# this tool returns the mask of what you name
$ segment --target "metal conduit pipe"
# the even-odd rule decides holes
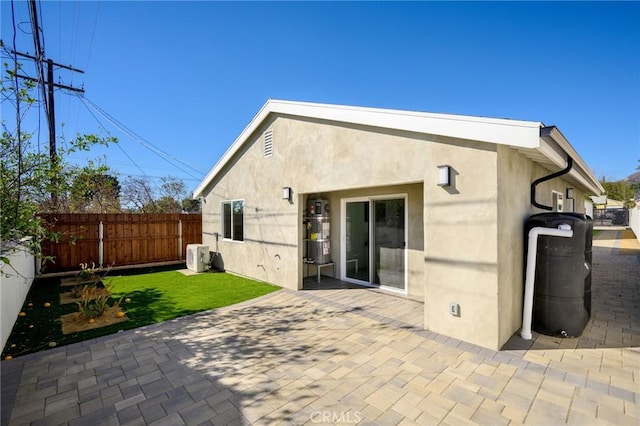
[[[531,328],[533,307],[535,272],[536,269],[538,237],[541,235],[570,238],[574,235],[570,225],[566,224],[562,224],[557,228],[535,227],[530,230],[528,234],[528,245],[524,301],[522,326],[520,335],[525,340],[532,340],[532,335]]]

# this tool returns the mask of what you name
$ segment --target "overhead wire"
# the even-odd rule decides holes
[[[43,61],[44,56],[43,43],[41,43],[40,30],[40,26],[38,22],[38,15],[35,9],[35,1],[33,2],[29,2],[29,11],[32,29],[32,33],[34,45],[36,51],[34,56],[36,57],[36,71],[38,75],[37,81],[42,91],[44,102],[45,111],[49,121],[50,119],[49,106],[47,100],[46,86],[44,78]]]
[[[151,177],[147,175],[144,171],[133,159],[120,145],[121,144],[116,144],[116,145],[135,167],[141,172],[143,177],[148,178],[146,179],[151,180]],[[104,126],[95,114],[84,101],[84,98],[80,97],[81,101],[85,106],[89,112],[104,129]],[[144,189],[148,199],[155,205],[154,199],[148,188],[144,185]],[[127,176],[132,176],[131,174]]]
[[[136,163],[120,145],[121,144],[116,144],[118,147],[137,169],[141,172],[143,176],[147,176],[143,169]],[[80,97],[81,102],[83,103],[89,112],[100,125],[104,128],[106,128],[105,127],[100,120],[96,115],[88,106],[84,101],[82,97]]]
[[[75,56],[77,47],[77,43],[79,31],[78,29],[79,27],[80,11],[79,13],[80,6],[80,2],[76,0],[76,8],[74,17],[74,21],[72,39],[71,59],[71,63],[75,63]]]
[[[99,1],[98,0],[97,5],[96,12],[92,29],[91,34],[88,51],[87,58],[85,66],[85,70],[89,69],[88,68],[90,57],[92,52],[92,48],[97,25],[100,8],[101,2]]]
[[[61,37],[62,32],[61,29],[61,3],[59,0],[58,5],[58,55],[58,59],[61,55],[61,46],[62,48]]]
[[[85,96],[81,96],[76,94],[86,105],[90,106],[97,112],[130,137],[147,149],[163,159],[174,167],[195,179],[201,179],[204,175],[204,173],[187,163],[169,154],[165,151],[155,146],[139,135],[134,132],[89,99]],[[199,177],[181,167],[174,163],[179,163],[188,168],[199,175]]]
[[[168,154],[162,150],[154,146],[118,121],[92,102],[86,97],[77,95],[90,113],[95,118],[98,123],[104,127],[101,122],[97,117],[95,113],[99,114],[104,118],[109,121],[119,129],[146,148],[162,158],[174,167],[190,177],[195,181],[200,181],[205,174],[200,173],[200,176],[196,176],[171,161],[171,159],[184,164],[188,167],[193,168],[181,160],[180,160]],[[125,155],[144,176],[148,176],[143,170],[119,144],[116,144],[120,150],[122,150]],[[199,173],[196,169],[192,169],[198,173]]]
[[[18,168],[18,176],[22,176],[22,145],[21,136],[19,99],[17,99],[19,86],[18,85],[17,68],[18,70],[17,54],[15,47],[17,31],[16,32],[15,18],[14,1],[12,0],[11,3],[13,35],[13,41],[14,47],[13,51],[14,65],[14,72],[13,81],[16,94],[16,121],[17,133],[16,138],[17,142]],[[18,218],[18,210],[17,206],[19,205],[21,194],[20,188],[21,184],[21,179],[17,179],[17,190],[16,192],[18,199],[14,213],[14,218]],[[4,169],[4,162],[2,166]]]
[[[41,40],[42,46],[42,51],[44,54],[45,50],[45,46],[44,31],[42,13],[42,4],[41,0],[38,0],[39,6],[38,13],[39,11],[39,23],[40,31],[42,35],[42,42]]]

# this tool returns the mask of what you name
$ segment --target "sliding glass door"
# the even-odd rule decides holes
[[[373,200],[374,225],[372,229],[373,239],[373,253],[374,274],[372,282],[378,285],[390,287],[401,290],[405,290],[405,199],[390,199],[388,200]]]
[[[347,202],[345,210],[346,218],[346,238],[344,250],[346,254],[343,270],[346,277],[353,280],[368,282],[370,281],[369,242],[370,235],[369,218],[369,201],[355,201],[351,202]]]
[[[343,221],[342,276],[343,280],[404,291],[406,284],[405,268],[406,230],[406,197],[394,197],[392,198],[367,198],[343,200]]]

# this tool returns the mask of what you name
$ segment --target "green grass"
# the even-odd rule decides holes
[[[168,271],[151,274],[122,276],[116,276],[111,278],[113,297],[131,298],[131,302],[121,304],[129,317],[135,317],[137,321],[141,321],[147,324],[160,322],[191,314],[234,304],[261,296],[279,289],[274,286],[225,273],[211,273],[186,276],[176,271]]]
[[[63,335],[59,317],[70,312],[77,312],[77,304],[60,305],[59,293],[69,291],[69,287],[61,288],[59,278],[37,279],[33,284],[22,309],[26,316],[18,317],[2,354],[2,360],[7,355],[17,356],[48,349],[50,342],[55,342],[57,347],[114,333],[127,329],[135,328],[245,301],[276,291],[279,287],[225,273],[210,273],[186,276],[174,270],[164,270],[128,275],[107,276],[105,282],[112,282],[112,303],[122,298],[121,307],[127,314],[128,320],[110,326]],[[46,301],[52,305],[47,308],[43,307]],[[127,298],[132,300],[127,303],[123,300]]]

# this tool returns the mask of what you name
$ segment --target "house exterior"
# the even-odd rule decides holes
[[[328,240],[324,253],[332,264],[319,267],[323,274],[424,300],[426,329],[497,350],[519,329],[522,321],[524,229],[525,220],[532,214],[545,211],[531,205],[531,185],[534,180],[566,168],[569,156],[574,162],[567,174],[538,184],[534,200],[540,205],[584,213],[584,196],[603,193],[603,187],[558,129],[535,122],[310,103],[268,100],[193,193],[203,200],[203,243],[219,254],[226,270],[294,290],[302,289],[304,277],[316,277],[316,265],[309,265],[304,260],[316,235],[309,236],[311,208],[318,199],[330,205],[322,238]],[[448,186],[439,180],[449,178]],[[574,199],[563,199],[571,192]]]

